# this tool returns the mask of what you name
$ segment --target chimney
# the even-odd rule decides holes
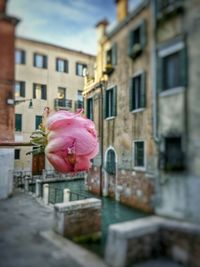
[[[102,39],[104,36],[105,38],[106,33],[106,29],[109,23],[108,22],[105,18],[104,20],[102,20],[95,25],[97,29],[97,35],[98,41]]]
[[[1,13],[5,14],[6,12],[6,10],[7,0],[0,0],[0,15]]]
[[[115,0],[115,2],[117,6],[117,18],[118,22],[119,22],[125,19],[128,14],[128,0]]]

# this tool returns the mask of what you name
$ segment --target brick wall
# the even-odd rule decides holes
[[[12,141],[14,138],[14,106],[10,106],[6,103],[8,98],[13,99],[14,95],[14,66],[15,68],[14,58],[15,26],[11,20],[4,15],[5,19],[0,19],[0,41],[1,39],[0,46],[0,67],[1,65],[0,74],[0,115],[1,119],[0,128],[0,141]]]

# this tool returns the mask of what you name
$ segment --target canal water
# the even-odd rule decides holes
[[[112,199],[107,197],[103,197],[102,199],[101,197],[102,203],[102,228],[101,239],[96,240],[96,242],[92,242],[92,241],[86,243],[80,244],[89,249],[103,257],[104,253],[104,252],[106,241],[108,234],[108,229],[110,224],[118,223],[136,219],[148,216],[148,215],[140,211],[133,209],[122,204]],[[79,180],[69,181],[65,182],[53,183],[49,184],[49,185],[51,189],[56,188],[63,189],[59,191],[61,191],[65,188],[68,188],[73,192],[79,193],[85,195],[89,197],[93,197],[100,198],[95,195],[94,195],[87,191],[85,187],[84,181],[85,180],[81,179]]]

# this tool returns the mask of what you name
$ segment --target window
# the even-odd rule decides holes
[[[135,141],[134,144],[134,167],[138,167],[143,168],[145,167],[144,154],[144,141]]]
[[[109,149],[107,153],[106,166],[106,172],[110,174],[111,175],[115,175],[116,173],[116,166],[115,157],[115,153],[113,149]]]
[[[81,76],[83,76],[83,70],[86,69],[87,69],[87,65],[86,64],[76,63],[76,75]]]
[[[184,155],[182,149],[182,142],[181,137],[166,137],[165,140],[165,151],[164,153],[160,155],[160,161],[162,164],[160,167],[165,170],[168,171],[179,171],[184,170]]]
[[[39,127],[42,122],[42,116],[40,115],[36,115],[35,118],[35,129],[39,129]]]
[[[76,106],[77,110],[79,108],[83,108],[83,94],[82,96],[83,91],[82,90],[78,90],[77,93],[77,97]]]
[[[60,72],[64,72],[67,73],[68,71],[68,61],[63,59],[57,58],[56,59],[56,71]]]
[[[107,50],[106,53],[106,64],[115,65],[117,64],[117,45],[116,43],[110,48],[112,49]]]
[[[41,99],[46,100],[47,98],[46,85],[38,84],[33,84],[33,98],[36,99]]]
[[[92,98],[88,98],[87,101],[87,118],[93,120],[93,99]]]
[[[178,87],[181,83],[181,77],[180,68],[181,70],[180,62],[179,58],[180,52],[177,52],[163,58],[163,73],[165,78],[163,79],[163,83],[164,87],[166,90],[169,89],[176,87]]]
[[[156,7],[157,17],[158,19],[163,17],[165,16],[169,16],[169,13],[172,13],[177,10],[181,10],[181,9],[183,6],[183,0],[157,0],[156,3]]]
[[[15,52],[15,63],[18,64],[25,64],[26,59],[25,55],[26,57],[25,51],[23,50],[17,49]]]
[[[22,114],[15,114],[15,131],[20,131],[21,133],[22,129]]]
[[[65,99],[66,97],[66,88],[60,87],[58,87],[58,99]]]
[[[161,49],[158,54],[157,71],[157,83],[158,89],[159,91],[163,91],[180,87],[185,87],[187,84],[187,74],[186,49],[183,43],[181,42],[171,46],[170,46],[164,49]]]
[[[130,111],[133,111],[138,109],[145,108],[146,102],[146,91],[145,78],[145,74],[144,72],[140,74],[132,78],[131,77],[130,94]]]
[[[34,67],[43,68],[47,68],[47,56],[41,54],[35,53],[34,54]]]
[[[146,22],[144,21],[142,21],[135,29],[129,32],[128,41],[128,56],[134,58],[140,54],[144,49],[146,44]]]
[[[15,149],[14,152],[14,158],[15,160],[19,160],[20,158],[20,149]]]
[[[16,81],[15,84],[15,97],[25,97],[25,82],[21,81]]]
[[[104,101],[105,107],[105,118],[107,118],[112,117],[117,115],[117,88],[116,86],[112,88],[105,91]]]
[[[58,98],[55,102],[56,105],[60,107],[65,107],[67,103],[66,96],[66,88],[60,87],[58,87]]]

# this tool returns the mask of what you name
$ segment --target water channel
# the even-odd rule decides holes
[[[143,217],[148,216],[148,215],[140,211],[133,209],[122,204],[108,197],[101,198],[102,202],[102,234],[101,239],[95,242],[84,243],[80,245],[82,245],[88,249],[93,251],[103,257],[107,237],[108,233],[108,228],[110,224],[118,223],[127,221],[132,220]],[[92,194],[86,190],[83,178],[73,181],[50,183],[50,198],[54,198],[54,199],[59,201],[60,197],[59,196],[55,199],[55,195],[51,192],[55,192],[54,188],[63,189],[59,191],[62,192],[64,188],[69,188],[73,192],[79,193],[85,195],[89,197],[94,197],[98,198],[96,195]]]

